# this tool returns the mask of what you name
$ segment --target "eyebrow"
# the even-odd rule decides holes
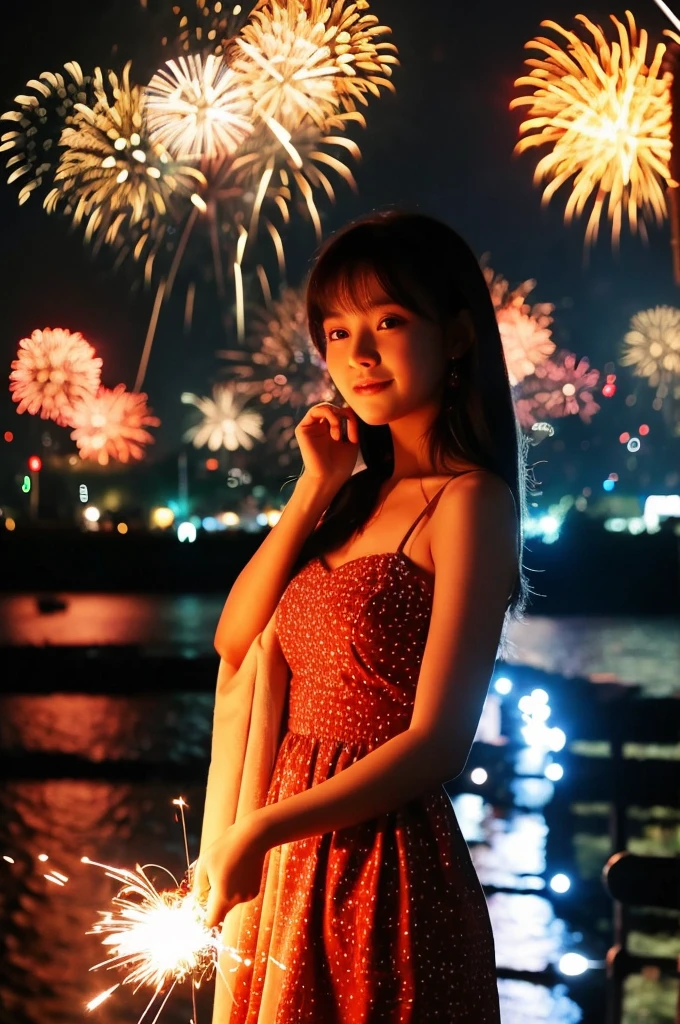
[[[389,299],[384,302],[377,302],[369,304],[366,310],[368,312],[378,309],[385,308],[392,306],[397,306],[400,308],[405,308],[398,302]],[[324,314],[323,319],[340,318],[347,315],[347,310],[331,310]]]

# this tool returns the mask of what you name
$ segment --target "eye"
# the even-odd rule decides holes
[[[333,335],[337,335],[338,333],[347,335],[347,333],[344,329],[338,328],[326,332],[326,337],[327,341],[332,341],[343,340],[336,337],[333,337]]]
[[[389,315],[382,318],[379,327],[386,325],[385,329],[389,330],[399,326],[404,322],[402,318],[398,316],[394,315]]]

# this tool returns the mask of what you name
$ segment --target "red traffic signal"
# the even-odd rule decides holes
[[[39,472],[42,467],[42,461],[39,456],[34,455],[34,456],[29,457],[28,464],[30,472]]]

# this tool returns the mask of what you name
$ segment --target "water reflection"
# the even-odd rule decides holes
[[[75,694],[0,696],[0,751],[4,754],[57,754],[81,757],[93,762],[147,759],[157,762],[174,763],[202,762],[209,756],[213,700],[212,695],[172,693],[160,701],[151,695],[138,698]]]
[[[196,852],[212,716],[212,694],[191,692],[143,694],[145,663],[139,660],[135,696],[72,694],[0,695],[0,753],[16,777],[0,787],[0,853],[14,857],[14,865],[0,859],[0,999],[8,1024],[135,1024],[146,1001],[121,989],[91,1016],[85,1015],[84,1004],[108,985],[106,974],[88,975],[89,966],[103,958],[99,940],[85,934],[115,892],[116,884],[97,869],[80,864],[81,857],[132,868],[136,862],[158,862],[181,874],[184,862],[182,832],[174,820],[172,800],[181,791],[192,807],[188,820],[192,851]],[[610,907],[599,884],[599,872],[611,848],[607,829],[608,803],[575,791],[575,759],[587,757],[583,739],[579,742],[573,693],[555,688],[553,717],[542,722],[537,712],[548,703],[534,700],[532,744],[520,735],[525,724],[518,703],[535,686],[513,668],[513,689],[488,707],[472,760],[485,774],[481,787],[463,779],[453,802],[477,870],[487,892],[501,971],[540,975],[533,981],[505,976],[500,982],[504,1024],[565,1023],[603,1020],[601,991],[595,1016],[589,1016],[580,986],[553,984],[552,968],[564,952],[587,948],[598,956],[608,944]],[[0,628],[15,643],[121,643],[189,651],[208,651],[222,598],[131,598],[124,595],[69,595],[65,611],[41,617],[30,595],[2,605],[11,612]],[[646,808],[629,809],[638,816],[630,845],[651,852],[677,849],[677,811],[672,809],[662,827]],[[543,640],[534,654],[535,663],[554,666],[570,653],[558,643],[559,628],[536,625]],[[541,746],[544,722],[570,732],[568,748],[554,755]],[[165,1024],[188,1024],[190,1002],[178,992],[164,1012]],[[567,870],[574,881],[574,896],[558,897],[546,884],[554,872]],[[671,1001],[660,984],[653,1021],[672,1021]],[[640,1007],[648,1004],[649,978],[628,985]],[[564,780],[552,782],[543,774],[553,760],[565,764]],[[52,868],[70,880],[61,888],[43,877]],[[63,778],[76,758],[83,781]],[[26,779],[35,763],[46,777],[37,782]],[[598,889],[600,901],[594,909],[586,895]],[[202,1006],[198,1024],[207,1024],[211,1014]],[[595,986],[603,987],[602,972],[593,971]],[[149,766],[161,781],[150,783]],[[564,636],[577,643],[571,626]],[[607,642],[616,645],[613,625]],[[596,659],[592,642],[587,657]]]
[[[163,863],[181,875],[185,863],[181,830],[174,820],[171,804],[174,795],[164,786],[113,786],[105,783],[50,781],[42,783],[9,782],[0,791],[0,842],[2,851],[14,857],[14,865],[0,860],[3,957],[0,967],[0,1003],[9,1011],[6,1019],[14,1024],[71,1024],[86,1017],[84,1004],[108,986],[105,973],[88,974],[91,965],[106,958],[97,937],[86,934],[97,918],[97,911],[108,907],[117,887],[100,869],[81,864],[81,856],[127,867],[140,860]],[[121,987],[114,998],[97,1011],[98,1024],[134,1024],[144,1007],[143,996]],[[169,1024],[187,1024],[191,1013],[187,994],[179,993],[163,1019]],[[197,849],[196,823],[200,818],[202,793],[198,789],[185,794],[198,810],[190,824],[191,849]],[[63,887],[52,884],[43,876],[55,870],[69,880]],[[38,859],[42,853],[50,857],[45,863]]]

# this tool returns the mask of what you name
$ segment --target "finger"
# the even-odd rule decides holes
[[[217,927],[222,924],[229,909],[229,904],[221,890],[217,888],[211,888],[207,906],[206,917],[206,926],[209,928]]]
[[[192,885],[192,892],[195,898],[200,900],[205,893],[209,890],[210,886],[207,868],[204,862],[200,858],[195,863],[193,872]]]
[[[312,407],[301,422],[299,426],[303,429],[323,423],[327,423],[329,432],[331,437],[336,440],[341,440],[341,420],[340,411],[334,407],[329,405],[324,404]]]

